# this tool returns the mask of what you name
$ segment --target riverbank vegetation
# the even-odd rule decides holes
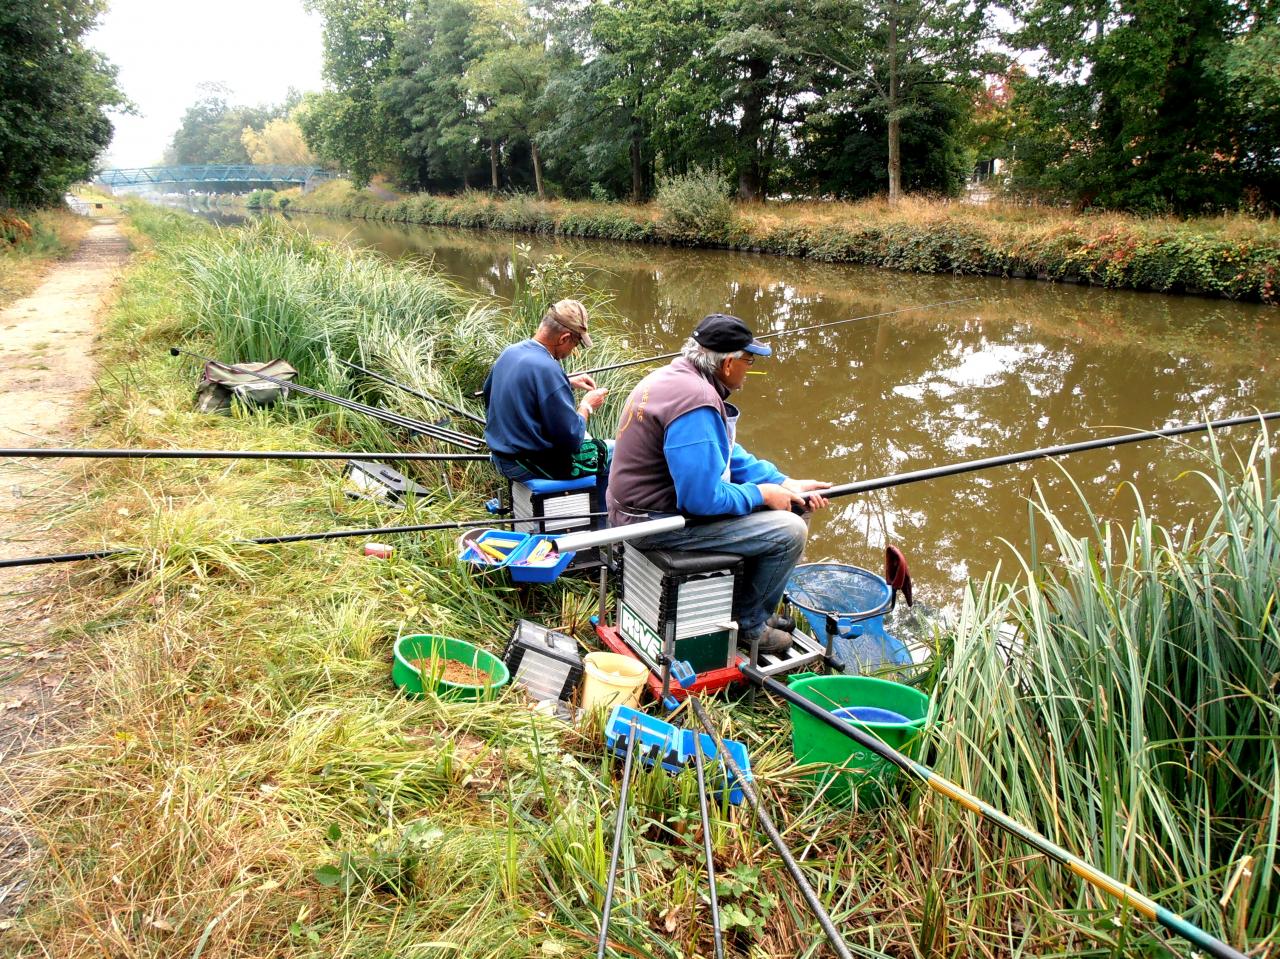
[[[248,548],[233,541],[254,534],[479,517],[498,484],[484,463],[408,470],[432,490],[404,513],[344,498],[337,468],[314,463],[89,462],[84,495],[60,519],[85,546],[128,544],[131,552],[101,565],[71,567],[59,617],[70,668],[92,682],[93,709],[52,753],[23,760],[24,816],[49,849],[26,912],[6,934],[13,956],[344,956],[442,954],[494,957],[591,956],[604,884],[616,775],[591,724],[577,730],[528,710],[514,695],[485,706],[404,698],[388,682],[391,643],[404,632],[454,634],[498,651],[520,615],[589,636],[590,585],[565,581],[524,594],[456,565],[452,536],[398,537],[391,560],[366,559],[353,541]],[[1145,520],[1133,529],[1066,530],[1041,513],[1054,561],[1027,560],[1009,584],[974,585],[956,632],[941,639],[930,762],[971,789],[1239,946],[1268,952],[1280,934],[1274,875],[1277,717],[1272,704],[1280,668],[1278,500],[1274,477],[1261,454],[1226,471],[1205,462],[1222,509],[1176,537]],[[191,409],[196,368],[166,355],[175,341],[230,359],[288,358],[305,382],[340,392],[362,390],[333,360],[348,357],[462,403],[500,348],[527,332],[546,301],[581,289],[569,262],[524,263],[515,308],[468,296],[421,267],[321,243],[266,223],[222,233],[171,212],[138,208],[133,223],[150,250],[129,275],[105,335],[105,369],[92,418],[93,446],[381,449],[404,438],[349,414],[293,398],[277,408],[209,417]],[[816,802],[790,757],[787,715],[773,704],[709,703],[722,728],[748,743],[759,785],[848,941],[871,955],[1033,955],[1156,951],[1159,933],[939,799],[909,790],[885,810],[852,812]],[[694,784],[661,773],[641,776],[614,916],[615,943],[631,956],[710,955]],[[713,826],[730,954],[762,958],[818,954],[820,936],[749,814],[720,809]],[[594,299],[591,364],[617,356],[607,303]],[[1018,656],[1002,659],[1003,623],[1016,628]],[[425,414],[399,393],[385,402]]]
[[[1080,207],[1194,214],[1238,209],[1266,213],[1280,209],[1280,87],[1274,79],[1280,29],[1266,4],[1179,0],[1082,7],[1059,0],[977,3],[949,0],[915,5],[876,0],[779,4],[762,0],[631,0],[603,3],[465,0],[315,0],[325,23],[325,92],[306,97],[295,116],[314,152],[348,171],[359,186],[381,171],[410,190],[447,194],[470,188],[527,190],[538,195],[640,201],[653,197],[663,177],[719,166],[745,202],[780,196],[853,199],[919,193],[956,195],[974,173],[1004,172],[991,185]]]
[[[911,197],[893,206],[884,201],[744,204],[730,202],[722,177],[702,172],[668,181],[655,203],[640,205],[586,201],[538,201],[529,195],[492,196],[475,190],[458,196],[421,194],[386,200],[339,180],[304,195],[294,190],[279,195],[292,211],[397,222],[520,231],[570,237],[722,247],[921,272],[1021,277],[1131,289],[1190,293],[1266,303],[1280,302],[1280,228],[1275,221],[1231,215],[1190,220],[1110,214],[1079,215],[1053,207],[992,204],[979,207]]]
[[[74,214],[67,209],[49,208],[21,215],[13,211],[0,210],[0,308],[33,291],[51,263],[72,253],[91,224],[88,218]]]

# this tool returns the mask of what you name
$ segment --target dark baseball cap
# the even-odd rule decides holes
[[[753,334],[744,321],[735,316],[718,313],[705,316],[693,330],[692,337],[698,344],[709,350],[719,353],[732,353],[741,350],[760,356],[771,356],[772,350],[768,345],[755,339]]]

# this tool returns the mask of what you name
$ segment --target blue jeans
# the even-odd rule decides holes
[[[788,511],[764,510],[739,517],[734,517],[701,524],[691,524],[680,530],[657,534],[634,542],[641,549],[676,549],[720,551],[741,555],[744,559],[744,574],[736,592],[733,613],[744,641],[763,629],[768,616],[774,612],[780,602],[789,576],[802,555],[809,529],[804,519]]]

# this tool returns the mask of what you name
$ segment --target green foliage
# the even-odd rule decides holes
[[[248,209],[253,210],[262,210],[271,209],[276,206],[276,192],[269,189],[261,189],[252,191],[246,198],[245,204]]]
[[[705,169],[696,167],[688,173],[662,178],[659,183],[656,201],[663,214],[662,223],[672,236],[679,238],[702,238],[714,240],[726,236],[733,225],[734,213],[729,197],[732,189],[726,177],[717,168]]]
[[[246,164],[254,162],[244,143],[245,129],[260,130],[270,122],[285,117],[297,104],[298,96],[292,92],[281,105],[249,107],[229,104],[227,97],[230,91],[224,84],[204,83],[199,86],[200,98],[186,110],[166,152],[165,162],[175,164]]]
[[[109,144],[113,131],[105,111],[126,104],[116,85],[116,70],[83,41],[106,5],[99,0],[65,0],[56,4],[34,0],[7,0],[0,8],[0,206],[29,207],[57,202],[72,183],[90,178],[96,156]]]
[[[1255,17],[1246,5],[1224,0],[1117,0],[1097,6],[1072,7],[1055,0],[1039,0],[1026,6],[1024,26],[1012,38],[1019,46],[1044,50],[1045,67],[1039,75],[1017,77],[1010,111],[1018,132],[1012,139],[1017,187],[1068,198],[1079,205],[1153,212],[1193,213],[1238,207],[1243,199],[1255,206],[1280,206],[1280,153],[1275,149],[1276,117],[1280,115],[1280,84],[1275,79],[1277,43],[1272,14]]]

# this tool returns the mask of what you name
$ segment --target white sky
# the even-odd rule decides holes
[[[187,0],[110,0],[110,7],[86,40],[119,68],[119,85],[138,110],[138,116],[112,115],[115,136],[101,162],[104,167],[131,167],[158,164],[186,109],[198,98],[197,85],[212,81],[228,85],[232,104],[252,105],[282,101],[290,85],[304,92],[320,90],[322,61],[321,18],[304,12],[301,0],[219,0],[217,4]]]

